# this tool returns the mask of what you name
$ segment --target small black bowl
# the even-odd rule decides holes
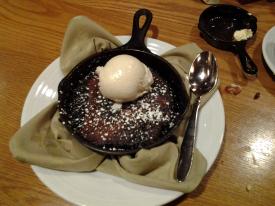
[[[233,37],[234,32],[238,30],[247,29],[251,29],[254,37],[257,30],[257,18],[247,11],[241,8],[232,5],[222,4],[211,6],[204,10],[200,16],[199,21],[198,27],[201,33],[201,36],[211,45],[217,48],[230,51],[238,55],[244,72],[245,76],[249,77],[256,77],[258,71],[257,67],[247,53],[245,49],[246,42],[250,39],[239,41],[235,41]]]

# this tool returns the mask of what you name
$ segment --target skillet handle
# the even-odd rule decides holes
[[[240,60],[244,74],[248,79],[253,79],[257,77],[258,70],[257,67],[246,51],[244,45],[239,45],[241,46],[236,46],[236,50]]]
[[[145,42],[145,38],[148,30],[152,21],[152,14],[150,10],[144,9],[140,9],[135,13],[133,21],[132,35],[130,40],[123,46],[122,47],[126,49],[137,49],[143,51],[150,52],[150,50],[146,47]],[[140,19],[143,16],[145,16],[145,20],[144,24],[140,27],[139,23]]]

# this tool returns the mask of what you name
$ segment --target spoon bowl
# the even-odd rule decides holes
[[[185,132],[183,141],[181,146],[181,150],[178,163],[177,174],[177,180],[180,182],[184,181],[190,170],[192,163],[194,150],[194,146],[196,138],[196,132],[198,112],[200,107],[201,96],[209,92],[214,88],[217,83],[217,79],[218,75],[217,70],[216,60],[214,56],[211,52],[205,51],[197,55],[191,66],[189,73],[189,79],[191,100],[193,100],[191,104],[191,108],[192,112]]]
[[[199,54],[195,59],[192,64],[189,73],[189,78],[190,90],[196,95],[202,95],[210,91],[216,83],[217,79],[217,69],[216,60],[214,56],[211,52],[205,51]]]

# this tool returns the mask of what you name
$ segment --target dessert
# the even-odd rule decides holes
[[[171,83],[158,74],[157,70],[154,70],[148,67],[154,81],[150,86],[150,91],[135,93],[135,99],[138,93],[139,98],[125,103],[115,102],[109,98],[105,97],[100,90],[100,75],[97,74],[96,68],[91,68],[89,73],[82,79],[78,81],[77,86],[74,85],[70,94],[70,101],[66,102],[68,109],[60,108],[60,119],[63,124],[68,127],[73,134],[77,137],[79,136],[91,145],[95,145],[105,151],[121,151],[133,148],[141,148],[147,145],[153,145],[161,140],[160,137],[169,132],[174,127],[182,113],[181,107],[178,102],[178,99],[171,85]],[[84,67],[93,67],[89,64]],[[143,77],[147,75],[143,73]]]
[[[149,91],[153,82],[152,74],[146,65],[133,56],[124,54],[122,55],[118,55],[112,58],[107,62],[105,66],[99,66],[96,71],[99,77],[99,89],[101,93],[104,97],[108,98],[116,102],[127,102],[132,101],[136,99]]]

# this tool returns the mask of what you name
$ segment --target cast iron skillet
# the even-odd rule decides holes
[[[245,76],[253,78],[257,76],[257,67],[247,53],[245,49],[246,40],[240,41],[233,41],[233,35],[236,30],[245,29],[251,29],[254,35],[257,29],[257,18],[249,13],[245,10],[235,6],[223,4],[211,6],[204,10],[200,16],[199,21],[198,27],[201,32],[202,37],[210,44],[215,47],[220,49],[227,50],[237,54],[239,57]]]
[[[181,122],[189,104],[189,98],[185,88],[179,75],[172,65],[170,64],[164,59],[159,56],[152,53],[150,51],[144,44],[145,37],[152,20],[152,14],[149,10],[141,9],[135,13],[133,21],[132,35],[128,43],[116,49],[104,51],[89,57],[78,64],[60,83],[58,87],[58,97],[59,103],[58,105],[60,113],[60,120],[71,133],[78,139],[80,143],[93,150],[104,154],[119,155],[135,153],[141,148],[151,148],[160,144],[167,140],[171,135],[171,131]],[[121,54],[128,54],[134,56],[140,60],[146,65],[159,74],[163,79],[167,80],[175,93],[176,99],[180,114],[176,119],[174,127],[168,130],[164,128],[162,130],[162,135],[155,141],[142,142],[142,143],[134,145],[128,144],[127,142],[122,146],[113,150],[114,145],[111,144],[102,146],[92,143],[86,139],[79,133],[75,133],[73,127],[69,122],[74,118],[80,118],[79,114],[73,111],[73,109],[68,106],[74,99],[73,91],[77,88],[79,81],[84,79],[91,71],[96,69],[97,66],[103,66],[110,58]],[[145,22],[142,27],[138,26],[141,16],[145,16]]]

